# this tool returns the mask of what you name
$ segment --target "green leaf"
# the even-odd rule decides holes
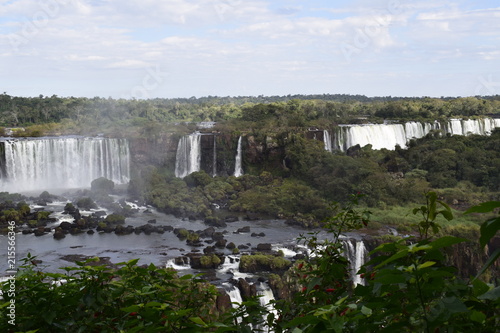
[[[161,307],[162,305],[162,303],[154,301],[150,302],[146,304],[145,305],[146,308],[151,307]]]
[[[140,259],[133,259],[127,262],[128,267],[129,266],[135,266],[139,260]]]
[[[119,309],[122,311],[127,312],[138,312],[141,308],[141,306],[137,305],[131,305],[131,306]]]
[[[415,243],[417,244],[412,244],[408,246],[408,252],[410,253],[414,253],[425,250],[429,250],[433,247],[427,244],[420,245],[420,243]]]
[[[490,300],[494,301],[499,299],[500,297],[500,287],[497,287],[493,289],[478,297],[478,299],[485,300]]]
[[[424,263],[419,265],[417,268],[417,270],[432,266],[437,263],[432,261],[428,261]]]
[[[402,272],[399,272],[395,274],[391,273],[392,274],[380,274],[375,276],[375,278],[374,282],[381,284],[394,284],[407,282],[405,276],[400,273]]]
[[[486,315],[483,313],[479,311],[473,310],[470,316],[470,319],[475,322],[482,323],[486,320]]]
[[[361,310],[361,314],[362,313],[366,316],[371,316],[372,314],[372,310],[369,308],[365,306],[362,306]]]
[[[484,265],[478,273],[475,278],[476,279],[486,271],[500,256],[500,247],[498,250],[497,248],[494,252],[488,259]]]
[[[391,262],[404,257],[407,256],[409,251],[406,248],[405,250],[401,251],[398,252],[375,267],[377,269],[386,265]]]
[[[468,210],[464,212],[464,214],[477,213],[487,213],[492,211],[495,209],[500,207],[500,201],[488,201],[490,202],[485,202],[473,207],[469,208]]]
[[[444,236],[428,244],[429,245],[434,249],[437,249],[450,246],[456,244],[463,242],[468,241],[467,239],[451,236]]]
[[[461,300],[456,297],[450,297],[442,299],[443,304],[444,304],[446,309],[451,313],[456,313],[465,312],[468,310],[467,308]]]
[[[489,286],[485,283],[483,281],[476,279],[475,278],[472,282],[474,295],[477,296],[481,295],[485,293],[489,290]]]
[[[495,236],[498,230],[500,230],[500,217],[497,218],[488,220],[481,225],[480,230],[481,234],[480,239],[480,244],[483,248],[489,241],[489,240]]]
[[[192,317],[188,319],[192,320],[191,321],[201,326],[207,326],[205,322],[199,317]]]

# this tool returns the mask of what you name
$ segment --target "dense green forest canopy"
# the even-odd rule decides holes
[[[149,122],[165,123],[211,121],[220,122],[235,119],[250,121],[259,121],[275,118],[281,126],[304,126],[317,124],[326,119],[339,123],[360,122],[359,118],[383,119],[422,120],[464,116],[468,117],[495,114],[500,114],[500,96],[455,98],[447,97],[438,98],[422,97],[418,98],[380,97],[368,97],[361,95],[330,94],[316,95],[260,96],[219,97],[215,96],[167,99],[131,100],[94,97],[95,98],[46,96],[30,97],[15,97],[5,93],[0,96],[0,126],[9,127],[62,123],[64,128],[70,131],[99,129],[104,130],[118,126],[143,126]],[[44,126],[40,131],[60,130],[61,126]]]

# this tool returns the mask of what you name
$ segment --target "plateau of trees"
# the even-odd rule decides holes
[[[304,95],[241,97],[215,97],[137,100],[116,99],[96,97],[92,98],[47,96],[29,97],[15,97],[5,93],[0,96],[0,127],[28,127],[28,131],[19,135],[32,136],[56,133],[78,133],[87,134],[107,132],[115,134],[123,132],[123,128],[142,128],[154,124],[163,124],[180,122],[221,121],[239,120],[239,126],[249,122],[265,123],[271,121],[271,125],[291,127],[310,126],[321,124],[325,120],[341,123],[359,122],[368,117],[373,121],[390,118],[407,120],[436,119],[462,116],[469,117],[500,113],[500,97],[430,98],[369,97],[358,95]]]

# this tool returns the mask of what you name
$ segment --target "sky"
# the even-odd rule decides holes
[[[284,0],[119,0],[0,0],[0,92],[15,96],[106,97],[135,99],[216,96],[240,96],[304,94],[358,94],[370,96],[467,96],[500,94],[500,2],[496,0],[463,1],[417,0],[312,0],[306,1]]]

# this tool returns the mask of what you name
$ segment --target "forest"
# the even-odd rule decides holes
[[[179,137],[195,130],[197,122],[216,122],[215,126],[205,131],[235,138],[242,135],[263,146],[273,146],[272,151],[259,161],[244,159],[245,174],[241,178],[228,175],[213,176],[204,171],[195,172],[182,179],[175,177],[172,167],[161,161],[135,165],[127,191],[129,197],[179,217],[201,219],[214,225],[223,222],[214,205],[235,213],[285,219],[288,223],[312,232],[301,241],[316,255],[294,262],[284,277],[272,277],[280,284],[286,284],[291,293],[274,304],[275,311],[260,307],[255,299],[248,299],[238,309],[216,308],[218,293],[199,276],[178,276],[175,272],[151,266],[136,266],[137,261],[122,263],[114,270],[87,262],[66,268],[66,274],[40,273],[33,264],[33,258],[26,258],[16,282],[22,332],[58,332],[70,327],[72,331],[129,332],[251,332],[261,330],[279,332],[467,332],[473,329],[479,332],[494,332],[499,323],[498,250],[488,252],[487,245],[498,244],[500,185],[500,128],[489,135],[452,136],[435,129],[423,138],[411,140],[406,148],[397,147],[393,150],[355,146],[345,151],[327,152],[322,141],[308,138],[309,129],[324,129],[343,124],[355,124],[415,121],[427,122],[500,116],[500,96],[453,98],[408,98],[341,95],[311,95],[169,99],[134,100],[43,96],[29,98],[4,95],[0,97],[0,136],[11,131],[14,137],[35,137],[72,134],[123,137],[150,143],[160,141],[167,134]],[[353,286],[347,275],[348,266],[339,239],[341,233],[361,229],[369,232],[389,225],[410,238],[382,236],[371,260],[360,269],[366,285]],[[452,248],[464,245],[484,258],[474,266],[474,276],[466,276],[454,268],[449,259]],[[0,213],[0,223],[5,232],[11,231],[8,221],[16,214],[20,223],[27,207],[10,202]],[[328,241],[319,241],[314,234],[314,228],[322,228],[333,236]],[[49,310],[34,321],[27,320],[43,306]],[[54,280],[69,280],[57,288],[50,287]],[[102,193],[90,199],[99,202],[108,200]],[[0,307],[1,311],[8,311],[10,295]],[[9,283],[2,284],[5,296],[9,291]]]

